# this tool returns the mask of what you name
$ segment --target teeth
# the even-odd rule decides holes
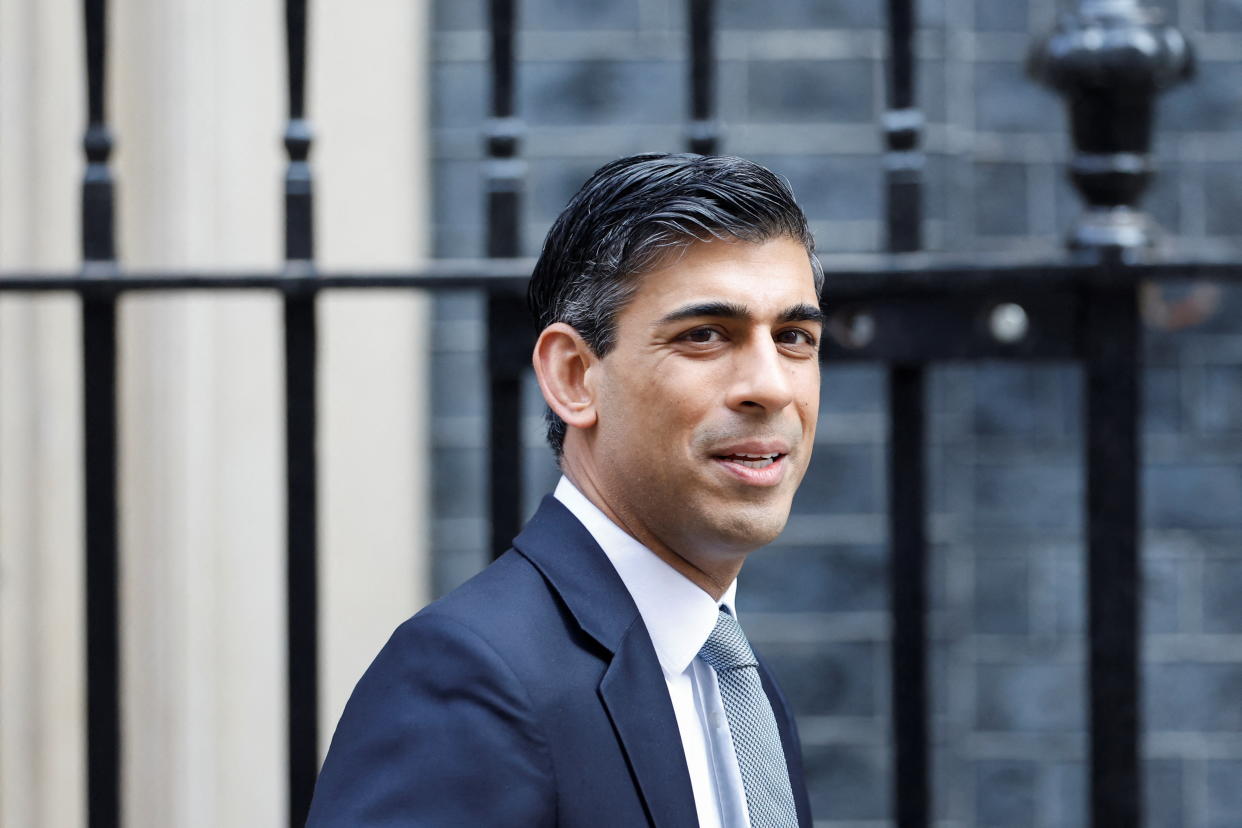
[[[764,468],[772,464],[780,456],[779,453],[765,454],[755,454],[735,453],[724,457],[730,461],[751,468],[759,469]]]

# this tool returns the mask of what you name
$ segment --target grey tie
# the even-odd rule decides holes
[[[699,653],[700,657],[715,670],[745,793],[750,825],[754,828],[797,828],[797,816],[779,733],[770,703],[762,687],[755,656],[739,624],[727,611],[721,610],[714,628]]]

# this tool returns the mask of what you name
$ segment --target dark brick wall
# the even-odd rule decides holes
[[[935,802],[941,826],[1071,827],[1086,824],[1080,375],[1072,366],[938,366],[930,381]],[[1146,798],[1151,826],[1234,826],[1242,809],[1242,446],[1242,291],[1199,288],[1193,296],[1214,309],[1205,320],[1178,331],[1149,326],[1145,396],[1145,561]],[[818,824],[840,828],[888,824],[890,773],[884,508],[885,404],[883,373],[873,366],[829,365],[816,456],[785,535],[746,564],[739,602],[751,634],[777,668],[799,713]],[[1015,250],[1054,257],[1079,205],[1062,172],[1068,135],[1059,100],[1024,78],[1022,60],[1033,37],[1051,27],[1059,7],[1053,0],[925,0],[920,11],[920,99],[928,117],[925,236],[931,248],[956,251]],[[883,235],[878,117],[882,109],[883,4],[870,0],[719,0],[719,104],[727,151],[765,162],[790,179],[825,251],[876,250]],[[533,255],[552,219],[591,169],[622,153],[683,148],[686,98],[683,4],[666,0],[527,0],[522,6],[518,107],[527,125],[524,240]],[[1242,0],[1164,0],[1158,4],[1196,41],[1200,78],[1162,100],[1157,146],[1161,170],[1147,203],[1174,247],[1242,242]],[[481,300],[463,293],[437,299],[434,373],[437,588],[445,591],[486,563]],[[483,252],[482,125],[488,100],[483,1],[437,1],[433,77],[435,248],[438,256],[478,256]],[[541,402],[532,382],[526,392],[528,509],[555,483],[557,472],[541,440]],[[1179,302],[1189,290],[1165,289],[1164,301]]]

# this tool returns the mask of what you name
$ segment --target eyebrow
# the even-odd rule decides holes
[[[823,324],[825,320],[825,316],[822,310],[816,306],[804,303],[800,303],[785,310],[780,317],[779,321],[783,323],[805,321]]]
[[[656,327],[688,319],[706,317],[729,319],[746,319],[751,317],[752,313],[745,305],[724,301],[715,301],[686,305],[663,316],[656,323]],[[818,307],[805,303],[800,303],[783,310],[778,319],[779,323],[806,321],[824,323],[824,314]]]

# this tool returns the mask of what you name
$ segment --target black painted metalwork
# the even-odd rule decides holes
[[[494,293],[488,295],[488,347],[490,474],[490,551],[495,557],[507,550],[522,524],[521,380],[529,361],[530,341],[514,339],[527,329],[525,308],[510,295]],[[491,36],[492,117],[487,133],[487,253],[489,257],[516,257],[520,252],[522,193],[526,169],[519,156],[522,127],[515,115],[515,34],[517,15],[516,0],[490,0]]]
[[[889,577],[892,624],[890,650],[893,742],[894,746],[892,802],[895,825],[904,828],[929,824],[929,782],[927,681],[926,608],[927,548],[925,506],[925,371],[921,363],[902,362],[890,365],[888,377],[890,424],[888,453],[889,529]]]
[[[1124,261],[1132,261],[1156,242],[1156,226],[1138,206],[1155,169],[1150,155],[1157,94],[1191,76],[1194,66],[1192,50],[1178,29],[1164,24],[1160,11],[1142,8],[1136,0],[1083,0],[1076,13],[1064,16],[1058,28],[1032,48],[1027,66],[1032,76],[1064,94],[1075,146],[1069,174],[1087,207],[1068,238],[1070,248],[1100,263],[1100,274],[1114,274],[1107,285],[1089,280],[1084,296],[1084,381],[1086,388],[1086,438],[1089,673],[1091,815],[1093,826],[1142,825],[1142,779],[1139,751],[1141,682],[1138,668],[1140,568],[1139,550],[1140,384],[1141,337],[1136,282],[1125,283]]]
[[[316,407],[317,337],[315,292],[300,289],[305,282],[313,279],[313,179],[308,159],[313,135],[304,116],[307,0],[285,0],[289,98],[289,119],[284,139],[289,158],[285,184],[285,237],[286,273],[292,278],[285,283],[284,312],[286,416],[287,524],[287,606],[289,823],[296,828],[305,824],[318,771],[319,736],[318,731],[318,604]]]
[[[1100,271],[1094,263],[1079,261],[1032,261],[1025,256],[981,252],[964,259],[961,253],[867,254],[819,255],[831,277],[824,286],[824,302],[833,310],[842,304],[945,294],[968,296],[990,291],[1001,298],[1009,291],[1076,290],[1087,277],[1123,284],[1151,280],[1181,283],[1204,280],[1230,282],[1242,280],[1242,251],[1233,254],[1128,264],[1123,270]],[[431,261],[419,268],[402,271],[315,271],[316,278],[308,281],[301,273],[191,270],[94,272],[33,272],[7,271],[0,273],[0,290],[28,292],[68,291],[86,295],[116,292],[163,290],[275,290],[314,293],[329,289],[405,288],[439,290],[523,291],[534,260],[520,259],[450,259]]]
[[[893,252],[909,252],[921,249],[922,199],[921,184],[923,157],[920,148],[923,117],[916,103],[916,85],[914,41],[915,0],[888,0],[889,40],[887,74],[888,105],[883,120],[886,150],[885,159],[887,196],[886,203],[887,249]]]
[[[889,567],[891,627],[890,661],[894,767],[892,794],[893,810],[898,828],[920,828],[930,821],[930,773],[927,677],[926,585],[927,557],[925,478],[925,357],[913,353],[889,366],[888,518],[890,553]],[[884,116],[886,187],[886,248],[895,253],[916,251],[922,246],[922,154],[919,147],[923,119],[915,97],[914,0],[888,0],[888,107]],[[886,338],[906,335],[873,314],[871,325],[884,324]],[[847,328],[857,338],[860,317],[855,316]]]
[[[1085,360],[1087,517],[1090,749],[1090,823],[1097,828],[1125,825],[1139,828],[1143,824],[1140,749],[1141,684],[1139,671],[1141,564],[1139,552],[1139,494],[1141,398],[1140,390],[1141,332],[1136,284],[1122,285],[1090,285],[1086,292],[1084,334]]]
[[[88,820],[91,828],[111,828],[121,823],[120,777],[121,741],[119,630],[119,577],[116,380],[116,293],[102,291],[82,301],[82,357],[84,390],[85,576],[85,607],[87,662],[87,796]],[[114,186],[109,161],[113,142],[105,118],[106,10],[105,0],[86,0],[84,7],[88,118],[83,144],[87,162],[82,191],[82,235],[83,273],[105,278],[115,272]]]
[[[1154,171],[1151,148],[1157,94],[1192,76],[1194,64],[1192,50],[1179,30],[1163,23],[1160,11],[1140,7],[1137,0],[1082,0],[1076,13],[1065,15],[1054,32],[1038,42],[1030,53],[1028,68],[1031,76],[1064,94],[1072,127],[1074,151],[1069,173],[1087,208],[1069,236],[1072,249],[1115,247],[1135,251],[1154,243],[1154,226],[1138,205]]]
[[[690,121],[688,133],[688,145],[691,152],[707,155],[718,154],[720,141],[720,130],[715,118],[716,63],[714,46],[715,26],[715,0],[687,0],[687,29],[690,60]]]

